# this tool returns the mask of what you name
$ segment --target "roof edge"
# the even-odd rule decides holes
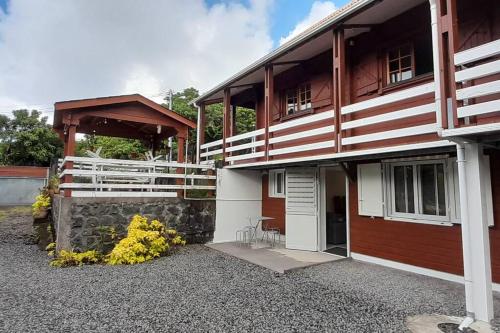
[[[253,72],[259,68],[265,65],[274,59],[280,56],[294,48],[304,41],[311,38],[315,35],[322,32],[329,27],[337,23],[348,15],[358,10],[371,3],[380,0],[354,0],[339,9],[330,15],[316,23],[306,30],[282,45],[241,70],[235,74],[198,97],[191,102],[192,104],[197,105],[199,102],[204,100],[223,88],[235,81]]]

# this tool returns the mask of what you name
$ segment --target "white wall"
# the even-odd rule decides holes
[[[236,235],[236,231],[248,225],[248,217],[253,217],[262,215],[262,180],[260,171],[239,170],[227,169],[218,169],[217,174],[216,224],[213,243],[222,242],[235,241]]]

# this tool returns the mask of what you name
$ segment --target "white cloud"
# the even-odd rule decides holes
[[[169,89],[179,90],[191,85],[203,91],[224,79],[231,74],[270,51],[273,45],[269,33],[269,9],[274,0],[253,0],[248,7],[232,2],[218,4],[208,8],[202,0],[137,1],[133,0],[86,1],[74,0],[17,0],[10,2],[9,14],[0,18],[0,112],[11,106],[40,106],[44,109],[50,108],[55,101],[138,92],[158,100],[159,95]]]
[[[280,46],[299,34],[304,31],[312,25],[317,22],[334,12],[337,8],[333,2],[329,1],[315,1],[312,6],[310,11],[308,15],[294,27],[294,29],[290,31],[288,35],[280,39]]]

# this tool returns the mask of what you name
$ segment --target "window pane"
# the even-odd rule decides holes
[[[406,68],[411,67],[411,58],[410,56],[406,56],[408,57],[401,58],[401,68]]]
[[[429,164],[427,165],[421,165],[420,170],[422,203],[422,213],[428,215],[437,215],[436,194],[436,181],[435,164]]]
[[[411,69],[409,70],[403,71],[401,74],[401,78],[402,80],[406,80],[412,78],[412,73]]]
[[[439,210],[438,215],[443,216],[447,216],[446,212],[445,193],[445,182],[444,165],[442,164],[438,164],[437,167],[437,181],[438,203],[438,208]]]
[[[415,213],[414,200],[414,196],[413,175],[413,166],[406,166],[405,169],[406,184],[407,184],[406,188],[407,196],[407,203],[408,207],[407,212],[410,213]]]
[[[394,208],[395,212],[399,212],[406,213],[407,211],[406,205],[407,199],[406,193],[405,178],[405,166],[395,166],[393,170],[394,188],[395,204]]]
[[[276,194],[282,194],[283,192],[283,174],[281,173],[276,173],[275,181],[276,179],[275,188]]]
[[[389,62],[389,70],[390,72],[397,71],[399,68],[399,62],[396,58],[396,60],[392,61]]]

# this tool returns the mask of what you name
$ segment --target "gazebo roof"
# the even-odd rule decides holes
[[[54,106],[55,109],[53,127],[58,133],[63,133],[66,126],[77,125],[77,133],[92,134],[129,138],[144,139],[154,136],[159,139],[181,134],[186,135],[189,128],[195,128],[197,124],[139,94],[131,95],[125,95],[66,101],[56,102]]]

